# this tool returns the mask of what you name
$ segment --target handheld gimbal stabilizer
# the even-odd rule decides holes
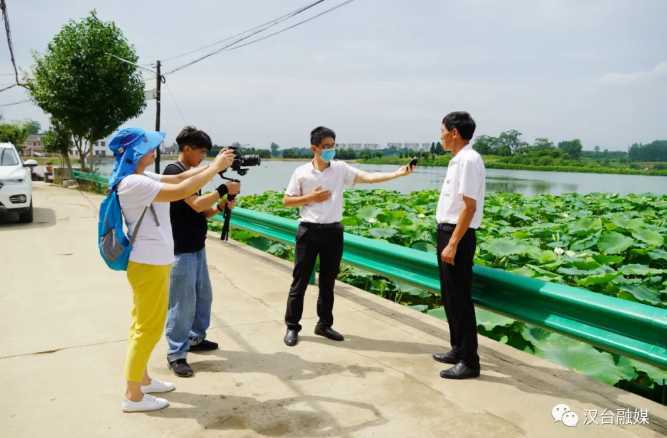
[[[234,151],[235,157],[233,162],[230,168],[239,174],[239,176],[244,176],[249,170],[247,167],[257,166],[261,164],[261,159],[259,155],[241,155],[238,147],[229,147]],[[228,240],[231,215],[231,209],[227,206],[225,206],[223,227],[221,233],[221,240]],[[231,178],[225,176],[224,171],[219,173],[219,176],[224,180],[235,182],[241,182],[237,179]],[[227,199],[229,202],[233,201],[236,195],[228,194]]]

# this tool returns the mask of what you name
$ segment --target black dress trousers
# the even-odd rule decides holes
[[[459,242],[453,265],[442,262],[440,254],[448,244],[454,230],[454,225],[448,224],[439,224],[437,234],[437,256],[439,271],[441,295],[449,327],[451,347],[457,356],[467,365],[471,367],[479,367],[477,331],[475,314],[471,291],[472,287],[472,274],[473,262],[476,246],[476,231],[470,227]]]
[[[296,236],[295,263],[293,273],[293,281],[289,291],[285,319],[288,329],[301,330],[300,320],[302,316],[304,297],[318,254],[320,258],[319,293],[317,304],[317,311],[319,319],[318,325],[324,327],[331,327],[333,323],[334,287],[335,281],[339,272],[343,249],[343,227],[340,223],[322,224],[300,222]]]

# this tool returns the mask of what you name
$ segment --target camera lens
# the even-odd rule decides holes
[[[242,166],[250,167],[254,166],[257,166],[261,164],[261,159],[259,155],[244,155],[240,157],[241,165]]]

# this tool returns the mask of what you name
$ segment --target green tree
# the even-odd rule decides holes
[[[279,150],[280,146],[276,143],[272,142],[270,146],[271,152],[271,157],[277,157],[280,155]]]
[[[62,28],[49,44],[47,51],[43,56],[34,55],[36,64],[33,73],[33,79],[26,84],[36,103],[71,132],[74,145],[78,151],[81,167],[85,169],[94,142],[107,136],[125,121],[140,114],[145,106],[144,99],[144,82],[136,66],[121,61],[114,56],[136,63],[138,59],[134,49],[128,42],[119,28],[112,22],[101,22],[92,10],[89,16],[79,21],[71,21]]]
[[[498,155],[512,155],[522,148],[527,146],[527,143],[521,140],[522,133],[514,129],[504,131],[498,136],[495,149]]]
[[[532,148],[539,149],[545,149],[554,148],[555,146],[553,142],[550,139],[546,138],[536,138],[531,146]]]
[[[629,159],[632,161],[648,161],[652,162],[659,161],[667,161],[667,140],[656,140],[648,144],[633,144],[629,149]]]
[[[28,132],[25,124],[21,123],[0,123],[0,142],[8,142],[14,144],[20,153],[23,144],[28,136]]]
[[[491,136],[485,135],[481,135],[475,139],[473,144],[473,148],[479,153],[483,155],[490,154],[494,153],[495,146],[497,142],[497,138]]]
[[[70,148],[72,144],[72,133],[65,127],[63,123],[51,117],[51,128],[47,131],[42,138],[42,142],[47,152],[60,154],[65,162],[69,173],[71,175],[72,168],[69,153]]]
[[[574,139],[567,141],[562,141],[558,143],[558,148],[567,154],[569,158],[576,160],[580,158],[582,153],[583,147],[579,139]]]
[[[25,122],[24,125],[28,135],[32,135],[37,134],[41,131],[41,126],[39,122],[32,120],[29,121]]]

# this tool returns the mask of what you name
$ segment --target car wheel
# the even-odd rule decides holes
[[[33,221],[33,209],[32,200],[31,203],[29,207],[21,212],[19,215],[19,222],[24,223],[32,223]]]

